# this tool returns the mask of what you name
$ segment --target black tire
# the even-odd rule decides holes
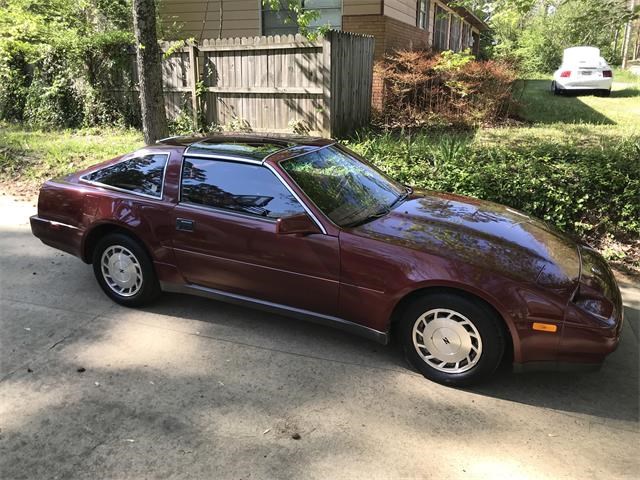
[[[486,305],[467,296],[444,292],[425,295],[412,302],[405,310],[401,320],[400,334],[406,357],[410,364],[428,379],[443,384],[453,386],[466,386],[479,383],[491,377],[501,362],[505,349],[505,335],[502,320]],[[419,332],[421,326],[423,333],[432,320],[422,324],[421,317],[426,313],[437,309],[444,309],[456,312],[452,319],[461,320],[457,323],[469,333],[469,339],[481,353],[478,355],[470,352],[466,360],[459,361],[457,366],[452,362],[436,367],[423,358],[432,354],[425,348],[419,348],[414,342],[414,325]],[[456,332],[445,327],[432,331],[430,339],[434,349],[442,348],[461,354],[465,349],[459,346],[464,342]],[[459,372],[448,372],[439,370],[438,367],[452,370],[456,368],[460,370],[469,369]],[[416,340],[428,343],[429,339],[421,337],[416,331]],[[437,357],[430,362],[441,362]],[[445,317],[448,313],[442,313],[437,314]],[[450,319],[442,318],[441,323]],[[447,336],[453,336],[450,341]]]
[[[610,90],[603,89],[598,92],[600,97],[610,97],[611,95],[611,90],[609,89]]]
[[[150,303],[158,298],[161,292],[158,280],[153,267],[153,262],[143,246],[130,236],[122,233],[114,233],[101,238],[94,250],[92,262],[95,276],[101,288],[111,299],[120,304],[129,307],[139,307]],[[139,284],[129,289],[121,289],[122,293],[117,292],[118,285],[111,287],[107,278],[108,267],[102,264],[103,256],[107,250],[111,249],[116,252],[118,248],[125,249],[120,252],[126,252],[127,260],[131,260],[130,253],[137,263],[133,262],[128,266],[142,279]],[[110,279],[111,283],[116,284],[115,279]],[[124,273],[124,269],[119,271]]]
[[[559,96],[557,95],[561,95],[561,91],[557,86],[556,82],[552,80],[551,89],[554,95]]]

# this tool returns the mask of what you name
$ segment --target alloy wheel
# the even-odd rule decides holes
[[[112,245],[105,249],[102,255],[100,264],[103,277],[106,283],[111,290],[117,294],[124,297],[129,297],[133,296],[140,291],[143,283],[142,269],[140,263],[134,254],[128,248],[118,245]]]
[[[412,334],[413,343],[417,352],[424,362],[432,368],[439,371],[450,374],[463,373],[473,368],[478,362],[482,355],[482,340],[477,328],[467,317],[454,310],[443,308],[430,310],[420,315],[413,325]]]

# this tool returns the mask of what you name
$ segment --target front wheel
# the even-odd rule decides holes
[[[114,301],[127,307],[138,307],[146,304],[156,299],[160,293],[160,287],[153,268],[152,260],[142,246],[128,235],[117,233],[106,236],[100,240],[96,246],[93,257],[93,269],[98,282],[105,293]]]
[[[457,386],[465,386],[484,381],[493,374],[500,363],[505,349],[505,338],[501,319],[489,308],[480,302],[462,295],[450,293],[437,293],[423,296],[412,303],[406,310],[402,319],[401,335],[406,357],[411,364],[427,378],[439,383]]]

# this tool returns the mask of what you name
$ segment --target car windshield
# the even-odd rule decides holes
[[[284,161],[280,165],[323,213],[329,217],[336,225],[343,227],[355,226],[385,214],[396,204],[403,200],[408,195],[408,189],[388,178],[372,166],[360,160],[345,150],[334,145]]]

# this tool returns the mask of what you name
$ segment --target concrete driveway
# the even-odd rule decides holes
[[[2,196],[0,200],[1,349],[0,394],[0,478],[5,479],[85,478],[306,479],[415,479],[596,479],[637,478],[640,468],[638,319],[640,296],[631,284],[624,284],[629,307],[622,343],[600,372],[593,374],[499,374],[492,384],[466,391],[438,386],[407,368],[398,347],[382,347],[348,334],[285,318],[203,299],[167,294],[155,307],[131,311],[111,303],[95,284],[91,268],[75,258],[44,246],[30,234],[27,219],[34,206]]]

